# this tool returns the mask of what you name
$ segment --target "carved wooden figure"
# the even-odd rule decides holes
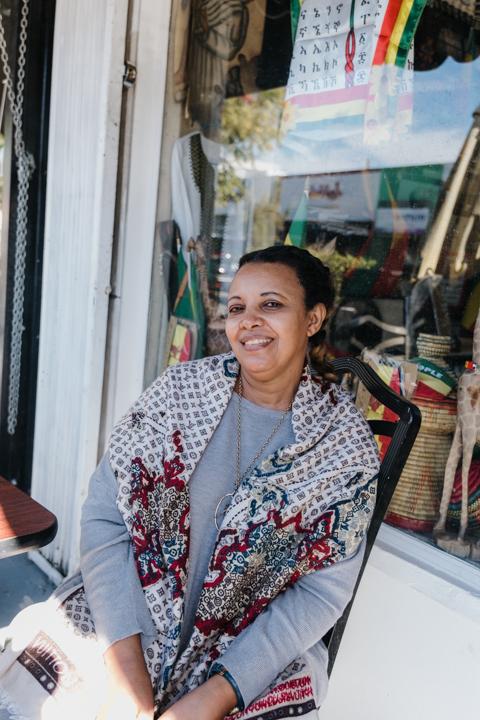
[[[472,367],[466,370],[461,376],[458,383],[457,418],[456,428],[445,470],[445,477],[439,517],[434,529],[434,533],[438,546],[460,557],[480,560],[480,540],[472,541],[465,538],[468,522],[468,488],[469,473],[474,447],[476,443],[480,442],[480,310],[474,327],[473,350],[473,360]],[[457,537],[446,531],[446,518],[453,487],[455,474],[460,458],[462,458],[462,484],[460,529]]]

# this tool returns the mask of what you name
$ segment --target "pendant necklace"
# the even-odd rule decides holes
[[[241,376],[240,374],[238,384],[237,423],[236,473],[235,487],[233,492],[226,493],[221,497],[216,506],[214,516],[214,520],[217,531],[220,531],[221,519],[217,517],[223,505],[223,510],[222,517],[244,478],[252,471],[255,465],[281,426],[287,415],[291,410],[293,402],[290,402],[289,407],[285,410],[267,438],[242,475],[240,469],[241,447],[241,423],[243,390],[243,385]],[[228,501],[225,505],[226,499]]]

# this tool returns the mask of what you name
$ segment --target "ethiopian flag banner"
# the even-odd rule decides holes
[[[388,0],[385,10],[373,59],[373,65],[390,64],[402,68],[406,66],[408,54],[413,41],[417,27],[426,4],[426,0]]]

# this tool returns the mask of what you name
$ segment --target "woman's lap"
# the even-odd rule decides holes
[[[12,720],[27,708],[27,717],[33,720],[52,720],[67,712],[71,719],[78,717],[84,720],[95,715],[92,699],[96,694],[98,703],[104,684],[102,654],[96,641],[94,624],[89,610],[84,589],[80,587],[75,589],[61,604],[52,600],[41,604],[44,611],[44,622],[39,622],[39,614],[34,605],[23,612],[23,634],[25,639],[25,625],[31,624],[31,639],[22,642],[14,653],[10,647],[10,663],[0,652],[0,694],[6,693],[16,711],[13,716],[0,702],[0,720]],[[315,694],[308,662],[301,660],[293,663],[282,673],[264,694],[235,717],[239,720],[259,720],[266,717],[272,720],[295,716],[310,720],[317,720]],[[83,695],[88,695],[90,699],[83,707]],[[78,710],[76,715],[71,713]]]

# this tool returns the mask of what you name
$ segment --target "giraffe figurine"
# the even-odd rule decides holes
[[[470,541],[465,539],[468,522],[468,489],[469,471],[475,444],[480,442],[480,310],[474,327],[473,347],[471,368],[467,369],[460,377],[458,383],[457,416],[456,428],[445,470],[444,484],[440,508],[440,515],[433,532],[438,546],[447,551],[460,557],[480,560],[480,540]],[[447,513],[453,487],[455,474],[460,458],[462,458],[460,530],[457,537],[446,531],[446,525]]]

